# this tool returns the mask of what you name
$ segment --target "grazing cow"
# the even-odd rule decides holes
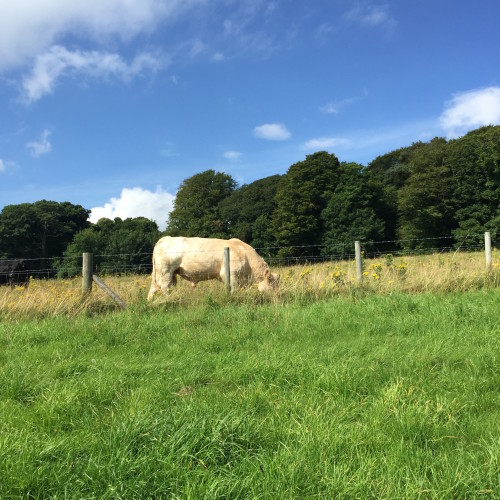
[[[224,248],[228,247],[230,251],[230,269],[231,291],[237,289],[240,285],[258,282],[258,290],[264,291],[278,288],[278,279],[270,270],[266,263],[251,246],[238,239],[224,240],[220,239],[204,238],[168,237],[161,238],[156,244],[153,253],[153,261],[152,282],[148,297],[148,301],[158,292],[165,292],[177,283],[177,275],[191,282],[194,287],[198,282],[213,279],[224,281],[225,274],[224,257]]]
[[[29,281],[29,277],[28,272],[24,270],[25,266],[24,259],[2,259],[0,262],[0,285],[10,285],[12,288],[16,285],[22,284],[26,287]]]

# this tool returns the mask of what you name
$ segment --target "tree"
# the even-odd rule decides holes
[[[269,247],[274,244],[274,239],[269,230],[270,218],[275,206],[275,196],[281,175],[274,175],[243,186],[235,190],[226,198],[221,201],[219,205],[220,214],[229,237],[236,237],[250,244],[255,248]]]
[[[468,240],[477,243],[481,242],[485,230],[498,230],[498,222],[500,202],[500,126],[486,126],[470,132],[463,137],[449,142],[444,160],[446,165],[452,173],[453,178],[454,196],[456,200],[456,228],[452,231],[458,243]]]
[[[402,246],[406,248],[422,248],[449,245],[452,230],[455,226],[455,218],[456,203],[454,198],[452,173],[449,167],[444,162],[448,142],[443,138],[435,138],[412,152],[408,164],[410,175],[403,187],[399,190],[398,199],[399,226],[398,235],[403,241]]]
[[[27,203],[5,206],[0,214],[0,255],[4,257],[19,257],[33,259],[44,259],[62,256],[64,251],[73,238],[75,234],[89,225],[88,218],[90,211],[79,205],[74,205],[68,202],[59,203],[54,201],[41,200],[34,203]],[[45,263],[33,262],[34,269],[48,265]]]
[[[166,234],[173,236],[226,237],[227,231],[219,212],[219,203],[231,194],[237,185],[230,175],[212,170],[207,170],[183,181],[174,200],[174,209],[170,212],[167,224]]]
[[[425,147],[425,143],[419,141],[408,147],[403,147],[375,158],[365,169],[380,179],[385,186],[391,186],[398,190],[402,188],[411,174],[409,163],[411,158],[417,150]]]
[[[384,239],[391,241],[395,240],[397,236],[397,229],[399,225],[398,204],[398,199],[399,191],[403,188],[411,174],[410,160],[413,154],[426,145],[421,142],[415,142],[411,146],[401,148],[377,157],[366,167],[365,172],[371,174],[374,182],[376,179],[383,188],[377,201],[377,215],[383,219],[385,224]]]
[[[322,251],[322,255],[342,255],[346,250],[352,254],[354,240],[375,241],[382,241],[384,236],[385,223],[376,213],[377,199],[381,196],[382,188],[371,173],[363,171],[363,166],[355,163],[341,163],[339,180],[322,214],[325,231],[323,239],[324,247]]]
[[[77,234],[64,253],[64,258],[57,263],[58,275],[63,276],[72,276],[78,273],[81,263],[81,257],[83,252],[92,252],[94,256],[94,266],[100,273],[145,272],[150,272],[152,264],[152,254],[154,246],[160,236],[160,232],[155,222],[143,217],[123,219],[117,218],[113,220],[104,218]]]
[[[321,244],[323,233],[321,214],[335,188],[339,173],[340,163],[335,155],[323,151],[306,156],[306,160],[293,164],[280,180],[276,195],[276,208],[272,215],[271,228],[276,240],[276,244],[281,247],[277,254],[283,257],[298,256],[304,253],[304,246],[308,247],[306,252],[310,254],[318,254],[320,249],[314,247]]]

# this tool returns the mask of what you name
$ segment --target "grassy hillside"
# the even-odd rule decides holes
[[[256,305],[252,301],[235,299],[225,302],[208,293],[187,308],[171,302],[146,307],[141,301],[125,312],[91,316],[80,314],[28,320],[13,320],[0,322],[0,498],[289,498],[467,498],[500,496],[500,362],[499,288],[464,292],[409,294],[400,292],[339,294],[322,300],[278,300]]]

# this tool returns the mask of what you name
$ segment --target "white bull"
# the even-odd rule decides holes
[[[242,285],[257,282],[260,292],[278,288],[278,279],[270,270],[266,263],[251,246],[238,239],[225,240],[212,238],[199,238],[171,237],[167,236],[160,239],[154,247],[153,258],[152,282],[148,297],[148,301],[158,292],[165,292],[172,286],[176,285],[178,275],[191,282],[194,287],[198,282],[213,279],[224,281],[225,273],[224,250],[227,246],[230,250],[230,270],[231,292]]]

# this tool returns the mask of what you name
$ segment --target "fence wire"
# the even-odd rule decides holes
[[[82,271],[82,264],[81,257],[68,256],[45,258],[28,258],[20,257],[16,258],[0,259],[0,284],[24,281],[34,278],[43,279],[80,275]],[[355,260],[354,242],[342,242],[334,245],[335,251],[329,251],[332,245],[313,245],[257,247],[256,250],[269,265],[276,268],[336,261]],[[432,241],[454,241],[454,237],[449,236],[430,238],[395,240],[367,241],[361,241],[361,246],[364,258],[381,258],[385,256],[421,256],[439,253],[476,252],[484,250],[484,244],[473,244],[465,245],[466,240],[476,241],[485,235],[470,234],[462,242],[454,245],[436,246],[409,249],[404,246],[422,243],[427,244]],[[105,275],[115,275],[146,274],[152,271],[152,253],[143,253],[109,254],[94,254],[94,272]],[[298,256],[280,257],[279,253],[284,250],[290,251]],[[491,233],[492,249],[498,242],[497,233]],[[377,247],[383,247],[385,250],[378,250]],[[196,253],[206,254],[205,250]]]

